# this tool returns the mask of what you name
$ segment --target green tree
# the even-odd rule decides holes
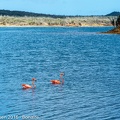
[[[116,26],[119,27],[120,27],[120,17],[119,15],[116,21]]]
[[[115,19],[111,20],[111,24],[114,26],[116,26],[115,20],[113,20]]]

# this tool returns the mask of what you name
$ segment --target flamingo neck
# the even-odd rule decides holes
[[[34,81],[32,81],[32,87],[35,88],[36,87],[34,83]]]
[[[60,83],[64,84],[64,81],[63,76],[60,76],[60,81],[63,81]]]

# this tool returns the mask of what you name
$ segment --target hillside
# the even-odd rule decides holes
[[[120,12],[113,12],[106,15],[107,16],[119,16],[120,14]]]
[[[112,26],[112,25],[111,21],[115,18],[118,16],[72,16],[56,15],[42,14],[29,12],[21,11],[16,11],[4,10],[0,10],[0,26],[74,26],[78,27],[81,26]]]
[[[111,21],[114,18],[112,17],[106,17],[100,16],[96,17],[92,16],[94,17],[73,17],[59,18],[43,17],[16,17],[4,16],[0,16],[0,26],[72,26],[70,27],[77,26],[75,27],[84,26],[112,26]]]

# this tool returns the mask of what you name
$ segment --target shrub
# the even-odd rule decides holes
[[[116,22],[116,26],[119,27],[120,27],[120,17],[119,15]]]

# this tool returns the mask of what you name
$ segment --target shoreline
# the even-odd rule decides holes
[[[81,27],[79,28],[84,27],[114,27],[112,25],[110,26],[98,26],[100,25],[96,26],[88,26],[90,25],[86,26],[34,26],[30,25],[26,26],[12,25],[0,25],[0,27],[64,27],[62,28],[67,27],[72,27],[70,28],[75,27]]]

